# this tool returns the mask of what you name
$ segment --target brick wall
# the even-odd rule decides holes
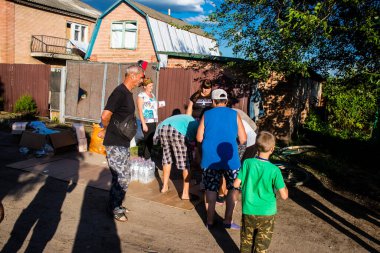
[[[0,0],[0,63],[14,63],[14,51],[15,53],[14,44],[14,24],[15,4],[11,2],[3,0]]]
[[[90,59],[91,61],[110,62],[135,62],[141,59],[150,62],[157,62],[152,40],[148,28],[145,18],[136,12],[125,3],[121,3],[119,6],[106,16],[103,19],[96,39]],[[115,49],[111,48],[111,23],[115,21],[125,21],[128,20],[137,21],[138,28],[137,33],[138,40],[136,49],[132,50],[128,49]]]
[[[197,61],[193,61],[184,59],[173,58],[169,58],[167,67],[170,68],[185,68],[190,67],[194,65],[197,65]]]
[[[44,63],[37,59],[32,57],[31,58],[30,44],[32,35],[45,35],[66,38],[66,23],[69,21],[89,26],[89,33],[88,38],[90,38],[94,27],[94,23],[87,21],[62,15],[36,9],[29,7],[11,3],[7,1],[0,1],[0,21],[2,21],[3,17],[4,7],[6,7],[6,27],[8,31],[5,36],[1,33],[0,42],[1,55],[0,62],[5,63],[41,64]],[[3,30],[3,22],[0,22],[0,30],[1,31]]]
[[[320,106],[321,91],[323,83],[318,82],[307,78],[303,78],[292,80],[287,80],[273,73],[268,80],[259,84],[259,88],[264,100],[264,104],[265,116],[258,121],[257,124],[260,130],[264,130],[271,131],[277,138],[279,140],[287,144],[289,144],[292,138],[292,135],[299,125],[303,123],[308,113],[311,106]],[[315,100],[319,100],[318,104]],[[316,93],[315,91],[320,91]]]

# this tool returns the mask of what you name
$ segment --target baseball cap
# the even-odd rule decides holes
[[[212,91],[212,96],[211,94],[212,99],[228,99],[227,94],[227,92],[225,90],[221,89],[216,89]]]
[[[147,67],[148,63],[148,62],[141,60],[140,60],[136,63],[138,63],[138,67],[139,66],[145,71]]]

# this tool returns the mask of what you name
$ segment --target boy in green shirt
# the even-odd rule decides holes
[[[274,216],[277,212],[276,203],[276,191],[279,191],[281,198],[285,200],[288,198],[288,190],[285,185],[280,169],[268,160],[274,150],[275,144],[275,137],[270,133],[266,131],[261,131],[257,137],[256,142],[258,150],[258,157],[246,159],[234,182],[234,189],[241,186],[242,194],[242,216],[241,239],[240,252],[266,252],[269,247],[273,233],[274,221]]]

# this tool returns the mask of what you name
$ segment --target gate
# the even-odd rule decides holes
[[[61,102],[60,111],[64,118],[68,119],[92,122],[99,122],[103,110],[109,96],[116,86],[123,82],[126,68],[137,63],[127,63],[123,64],[113,63],[105,63],[81,61],[67,61],[66,70],[66,82],[64,79],[62,88],[64,97],[60,97],[65,103]],[[156,64],[150,62],[145,72],[146,76],[151,78],[156,85],[156,82],[158,73],[155,69]],[[143,89],[141,88],[137,88],[133,90],[133,92],[135,103],[137,94]]]

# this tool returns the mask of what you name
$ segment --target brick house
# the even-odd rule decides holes
[[[78,0],[55,1],[47,0],[0,0],[0,63],[17,64],[17,63],[28,64],[49,64],[59,66],[64,66],[67,60],[82,60],[97,18],[101,12]]]
[[[187,67],[192,62],[221,60],[220,54],[216,41],[212,37],[208,36],[200,29],[191,26],[183,21],[161,13],[136,2],[131,0],[120,0],[99,16],[85,58],[91,61],[106,62],[135,62],[139,60],[143,60],[154,63],[159,63],[160,67]]]

